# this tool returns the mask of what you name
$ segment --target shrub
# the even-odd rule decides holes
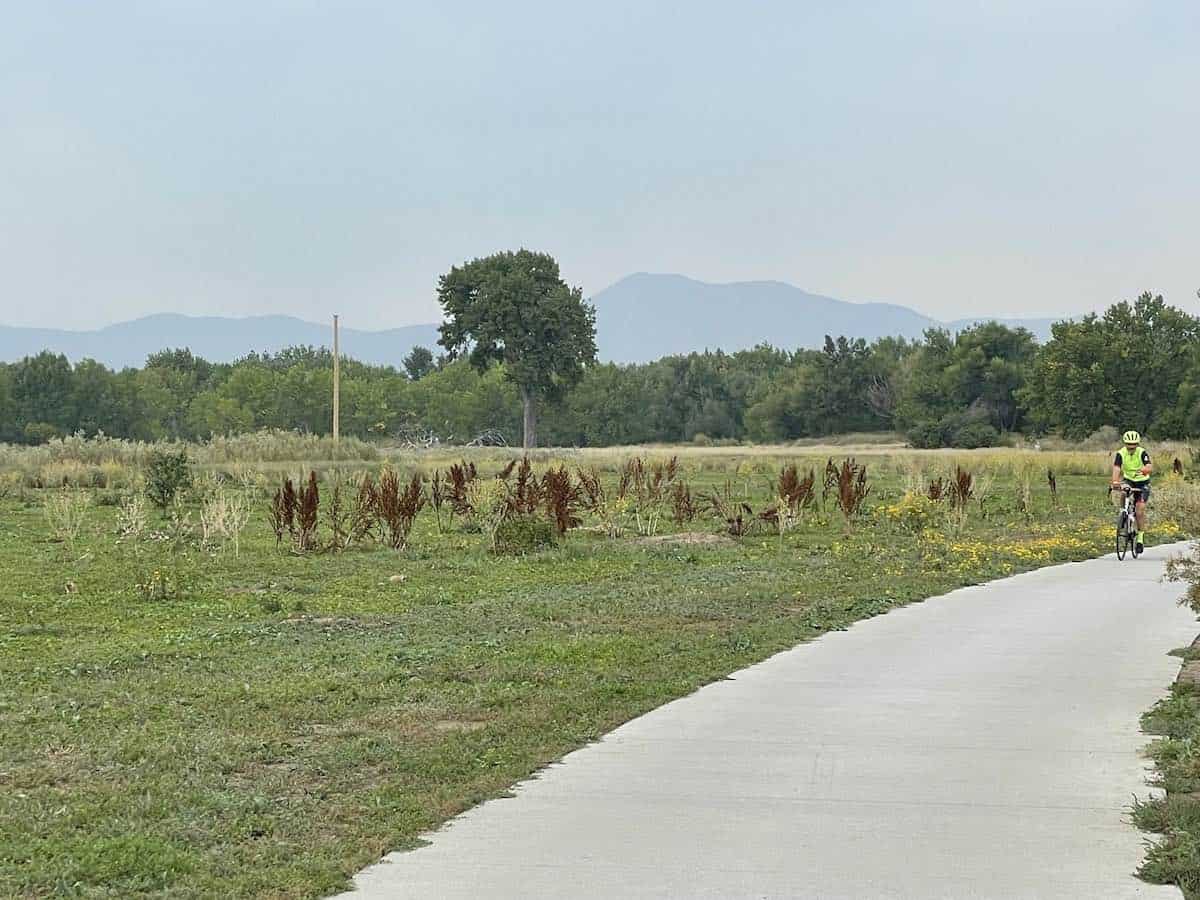
[[[989,424],[978,422],[963,425],[952,432],[950,439],[949,446],[967,449],[972,449],[995,446],[999,440],[999,431]]]
[[[181,450],[177,452],[153,451],[148,458],[146,472],[146,493],[151,502],[164,511],[172,504],[179,493],[188,489],[192,483],[192,476],[186,451]]]
[[[555,526],[545,519],[530,515],[517,515],[506,518],[498,524],[495,534],[495,552],[503,554],[522,554],[552,548],[556,545],[558,532]]]
[[[909,428],[906,435],[912,447],[919,449],[933,449],[947,447],[970,449],[995,446],[999,442],[1000,436],[996,428],[984,420],[980,419],[978,413],[967,412],[947,415],[939,420],[918,422]]]

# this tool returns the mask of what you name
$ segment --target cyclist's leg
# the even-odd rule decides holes
[[[1149,498],[1150,492],[1149,485],[1141,486],[1139,492],[1136,496],[1135,507],[1135,513],[1138,531],[1136,540],[1140,544],[1144,544],[1144,536],[1147,520],[1146,504]]]

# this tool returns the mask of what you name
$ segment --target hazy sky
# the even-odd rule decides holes
[[[1150,288],[1193,310],[1200,279],[1200,2],[1018,0],[922,2],[441,3],[172,0],[87,3],[7,0],[0,29],[0,323],[90,327],[155,311],[227,314],[285,312],[316,320],[339,310],[354,327],[372,328],[436,320],[436,276],[466,258],[523,245],[555,253],[568,280],[590,294],[634,271],[680,272],[705,280],[778,279],[848,300],[892,300],[947,319],[977,313],[1044,315],[1079,312]]]

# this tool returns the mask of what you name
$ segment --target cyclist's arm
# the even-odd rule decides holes
[[[1119,452],[1114,460],[1112,475],[1112,485],[1120,485],[1122,481],[1122,467]]]
[[[1141,461],[1143,462],[1143,466],[1141,470],[1141,474],[1149,476],[1152,472],[1152,466],[1150,457],[1147,451],[1143,450]]]

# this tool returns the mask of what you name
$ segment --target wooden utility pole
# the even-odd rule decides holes
[[[340,408],[340,358],[339,335],[339,316],[333,315],[333,400],[332,423],[332,435],[334,443],[339,442]]]

